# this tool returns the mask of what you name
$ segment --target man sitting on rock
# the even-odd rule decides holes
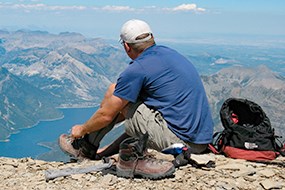
[[[112,84],[107,91],[99,109],[94,114],[85,124],[72,126],[71,135],[61,135],[59,139],[59,144],[62,150],[77,158],[99,159],[105,156],[109,156],[119,152],[119,146],[122,141],[129,137],[136,137],[147,132],[149,136],[146,147],[160,151],[175,143],[182,143],[190,147],[193,153],[203,153],[207,148],[207,144],[212,142],[213,128],[213,123],[210,109],[204,88],[201,80],[194,66],[183,56],[174,50],[164,46],[156,45],[153,34],[148,24],[141,20],[129,20],[122,27],[120,36],[121,42],[127,54],[132,60],[129,65],[121,74],[118,79],[116,84]],[[115,124],[125,119],[125,132],[120,137],[107,147],[98,150],[99,142],[102,138]],[[162,166],[157,163],[160,168]]]

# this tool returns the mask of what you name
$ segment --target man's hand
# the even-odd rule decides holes
[[[82,126],[84,125],[76,125],[72,127],[71,132],[71,136],[74,138],[80,138],[82,137],[87,133],[84,127]]]

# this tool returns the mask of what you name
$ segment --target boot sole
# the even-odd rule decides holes
[[[175,171],[175,167],[173,165],[167,172],[158,174],[148,174],[140,172],[134,172],[131,170],[120,169],[118,166],[116,169],[116,173],[118,177],[130,178],[134,178],[136,176],[141,177],[145,179],[160,179],[172,176]]]

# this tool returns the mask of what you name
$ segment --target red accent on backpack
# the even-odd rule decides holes
[[[276,152],[272,151],[264,151],[248,150],[232,147],[228,146],[224,146],[223,149],[223,153],[227,156],[232,158],[250,160],[248,161],[253,161],[274,160],[278,155]]]
[[[238,116],[234,113],[232,113],[231,116],[231,120],[236,124],[237,124],[239,120],[238,121]]]

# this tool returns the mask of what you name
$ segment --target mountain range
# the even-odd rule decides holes
[[[10,73],[6,68],[0,67],[0,101],[2,102],[0,105],[0,139],[4,139],[8,137],[11,133],[17,132],[19,128],[29,127],[36,124],[40,120],[47,120],[62,117],[62,113],[56,108],[57,105],[54,100],[53,96],[37,88],[29,83]]]
[[[0,96],[4,104],[0,104],[0,140],[7,138],[9,134],[17,132],[19,128],[29,127],[36,124],[40,120],[55,119],[63,116],[56,108],[61,107],[88,107],[98,105],[103,96],[106,89],[110,83],[115,81],[120,71],[127,66],[128,58],[118,46],[113,46],[108,44],[101,39],[88,39],[77,33],[61,33],[57,35],[39,31],[25,31],[22,30],[13,32],[0,31],[0,81],[1,87]]]
[[[31,127],[41,120],[53,119],[62,117],[62,113],[56,108],[63,107],[88,107],[98,105],[103,97],[106,89],[111,82],[115,82],[119,74],[127,65],[129,59],[118,45],[113,45],[100,38],[87,38],[77,33],[71,33],[67,32],[58,34],[51,34],[47,32],[37,31],[27,31],[21,30],[16,32],[0,31],[0,97],[3,104],[0,104],[0,139],[4,140],[8,138],[9,134],[17,132],[20,128]],[[216,130],[221,130],[221,125],[219,118],[219,110],[223,102],[230,97],[239,97],[249,99],[259,104],[265,111],[269,117],[278,134],[285,136],[283,121],[285,120],[283,113],[285,109],[285,80],[283,76],[272,71],[265,66],[251,68],[240,66],[233,66],[236,62],[231,57],[218,55],[213,55],[207,54],[207,58],[194,56],[187,56],[197,67],[202,68],[199,64],[201,60],[209,66],[217,65],[220,67],[226,64],[226,67],[213,74],[201,76],[206,90],[213,113]]]
[[[222,128],[219,116],[220,109],[224,101],[230,97],[243,98],[250,100],[256,103],[261,106],[261,107],[269,118],[271,122],[272,127],[274,127],[276,131],[276,134],[281,135],[285,137],[284,123],[285,119],[284,111],[285,109],[285,78],[282,76],[277,74],[266,67],[266,66],[262,65],[255,68],[250,68],[239,66],[234,66],[225,68],[214,74],[209,76],[201,76],[205,87],[212,110],[215,124],[217,130],[221,130]]]
[[[14,32],[0,32],[2,54],[0,60],[0,65],[6,68],[12,73],[18,76],[22,79],[32,84],[36,87],[55,96],[60,107],[91,106],[98,103],[103,96],[108,85],[117,78],[118,72],[123,69],[127,62],[127,57],[120,48],[107,44],[101,39],[88,39],[77,33],[61,33],[57,35],[39,31],[18,31]]]

